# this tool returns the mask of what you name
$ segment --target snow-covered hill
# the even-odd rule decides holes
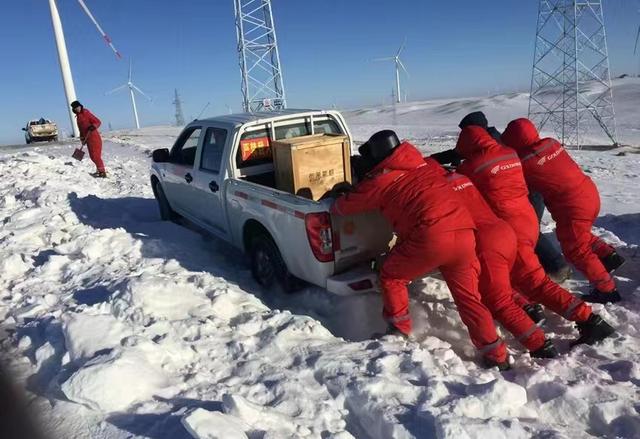
[[[619,331],[619,336],[594,347],[582,346],[553,361],[533,361],[511,341],[516,362],[514,370],[504,373],[480,369],[444,283],[431,277],[412,283],[412,310],[417,326],[417,341],[369,340],[369,335],[382,327],[379,296],[340,298],[314,287],[286,296],[262,289],[252,280],[242,255],[221,242],[184,227],[160,221],[148,182],[149,151],[172,143],[178,130],[169,126],[111,133],[103,154],[111,176],[108,180],[91,179],[89,161],[78,163],[71,159],[72,145],[41,146],[25,151],[0,153],[0,344],[5,361],[28,396],[30,412],[38,415],[45,431],[53,438],[348,438],[513,438],[640,437],[640,271],[634,258],[640,239],[640,196],[637,190],[640,156],[628,148],[605,152],[581,151],[572,152],[600,187],[604,206],[596,232],[620,248],[631,261],[616,275],[625,301],[618,305],[595,306]],[[526,95],[402,104],[396,112],[384,107],[347,113],[355,138],[363,140],[376,130],[390,126],[425,150],[453,145],[459,119],[470,110],[483,109],[500,129],[510,119],[526,113]],[[640,85],[628,80],[617,105],[623,139],[638,139],[640,123],[635,112]],[[552,316],[545,328],[565,352],[576,333],[572,326]],[[574,292],[587,292],[588,285],[580,279],[566,283]],[[554,225],[548,220],[545,226],[550,233]]]

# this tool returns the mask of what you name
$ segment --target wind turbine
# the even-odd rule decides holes
[[[394,61],[395,65],[396,89],[395,95],[396,103],[400,103],[401,101],[400,78],[400,69],[404,70],[405,74],[408,76],[410,75],[400,59],[400,55],[404,49],[406,42],[406,37],[403,43],[398,50],[394,56],[374,59],[373,61]]]
[[[132,83],[132,64],[131,59],[129,65],[128,82],[106,93],[108,95],[115,93],[126,88],[130,89],[129,90],[136,129],[140,129],[140,127],[134,92],[137,92],[144,97],[150,102],[153,100],[148,96],[141,90],[137,86]]]
[[[78,138],[79,132],[75,120],[75,116],[70,107],[70,103],[76,100],[76,94],[63,31],[61,20],[55,0],[49,0],[52,23],[56,44],[63,83],[67,100],[67,109],[69,113],[73,136]],[[108,36],[103,30],[84,2],[83,0],[78,0],[81,7],[94,24],[104,40],[113,51],[119,60],[121,55],[114,46]]]

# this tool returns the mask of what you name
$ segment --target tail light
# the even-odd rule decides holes
[[[331,224],[331,218],[329,212],[322,212],[318,213],[310,213],[305,216],[305,225],[310,246],[313,253],[317,260],[321,262],[330,262],[334,260],[333,235]]]

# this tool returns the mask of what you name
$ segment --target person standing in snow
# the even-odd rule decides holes
[[[351,192],[337,198],[331,209],[332,214],[349,215],[378,209],[392,225],[399,239],[383,264],[380,273],[383,301],[383,316],[389,325],[387,333],[407,337],[412,331],[407,285],[414,279],[436,269],[440,270],[451,292],[462,320],[467,327],[472,341],[482,355],[486,366],[508,368],[508,358],[505,344],[498,336],[491,314],[481,300],[478,288],[479,263],[475,253],[474,223],[469,213],[456,196],[436,163],[426,163],[420,152],[408,142],[400,142],[395,132],[386,130],[375,133],[358,151],[373,167],[364,180],[359,182]]]
[[[543,234],[539,232],[539,238],[535,250],[542,265],[552,280],[560,284],[571,276],[571,268],[566,262],[563,256],[556,248],[551,241]],[[479,126],[483,128],[498,142],[502,143],[501,134],[494,126],[489,126],[488,120],[482,111],[478,111],[470,113],[463,118],[459,124],[459,128],[462,129],[468,126]],[[545,208],[545,201],[541,194],[535,191],[529,190],[529,200],[533,206],[540,224]],[[443,164],[451,163],[456,166],[461,162],[461,158],[454,149],[434,154],[431,156]],[[528,307],[525,300],[520,305]],[[535,312],[531,308],[529,312]]]
[[[615,282],[610,272],[622,265],[624,259],[607,243],[592,234],[592,227],[600,211],[600,198],[596,185],[582,170],[557,140],[550,138],[541,139],[535,125],[528,119],[522,118],[510,122],[503,136],[504,143],[516,151],[521,160],[525,179],[529,187],[542,194],[553,218],[556,222],[556,234],[565,255],[574,266],[587,277],[594,287],[591,293],[583,297],[585,301],[600,303],[619,302],[621,298],[617,290]]]
[[[470,213],[477,227],[476,238],[476,251],[481,268],[479,280],[479,289],[483,302],[496,320],[530,351],[531,358],[553,358],[559,355],[551,340],[547,340],[544,333],[524,310],[514,300],[513,290],[510,279],[510,274],[516,260],[517,252],[517,236],[509,224],[496,216],[486,201],[468,177],[455,172],[447,173],[447,179]]]
[[[91,174],[94,178],[106,178],[107,176],[105,167],[102,158],[102,139],[98,130],[102,122],[77,100],[71,103],[72,110],[76,115],[76,120],[79,131],[82,144],[87,146],[90,158],[96,166],[96,172]]]
[[[581,337],[575,342],[591,344],[610,336],[616,331],[600,317],[593,313],[589,305],[552,281],[545,273],[534,251],[539,236],[539,228],[535,212],[528,200],[528,191],[522,168],[522,164],[514,150],[498,143],[484,128],[477,126],[468,126],[461,131],[455,150],[466,160],[457,168],[458,172],[467,176],[481,192],[496,215],[510,224],[517,237],[517,254],[511,277],[514,287],[532,300],[543,305],[567,319],[576,322]]]

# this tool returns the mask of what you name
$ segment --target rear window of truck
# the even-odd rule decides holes
[[[236,162],[238,168],[244,168],[271,163],[272,159],[271,144],[272,140],[270,130],[266,127],[255,130],[245,132],[240,139],[240,146],[237,153]],[[303,136],[311,134],[310,123],[307,119],[307,121],[278,126],[274,128],[276,140],[285,139]],[[327,118],[324,119],[314,120],[314,132],[317,134],[323,133],[328,134],[343,134],[340,128],[335,120]]]

